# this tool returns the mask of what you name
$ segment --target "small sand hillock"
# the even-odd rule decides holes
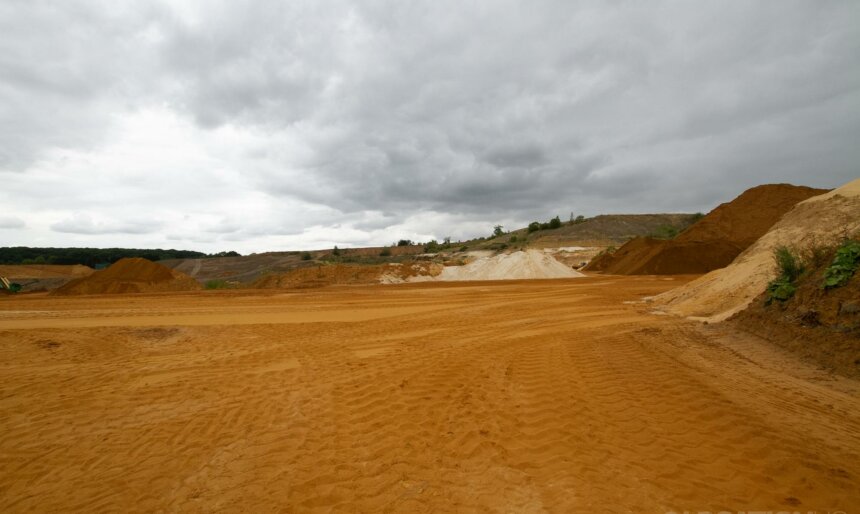
[[[126,258],[118,261],[105,270],[99,271],[87,276],[73,280],[55,290],[51,294],[60,296],[69,295],[110,294],[200,290],[201,286],[196,280],[184,274],[143,258]]]
[[[583,277],[584,275],[556,260],[552,255],[536,250],[527,250],[492,256],[483,257],[463,266],[446,266],[435,279],[442,281],[466,281],[567,278]]]
[[[713,271],[688,284],[655,297],[654,304],[659,308],[671,313],[714,321],[721,321],[747,307],[754,298],[763,292],[768,282],[775,278],[777,271],[773,256],[774,250],[782,245],[802,249],[812,246],[833,245],[846,236],[860,231],[860,178],[828,193],[813,197],[799,203],[757,241],[725,268]]]

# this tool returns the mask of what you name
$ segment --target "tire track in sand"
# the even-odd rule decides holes
[[[437,305],[436,309],[349,323],[301,323],[231,326],[0,330],[0,509],[11,512],[38,510],[400,512],[461,511],[586,512],[774,509],[832,510],[860,503],[854,484],[858,476],[858,394],[851,384],[811,381],[790,371],[803,365],[783,360],[776,371],[768,367],[774,354],[764,344],[669,318],[649,316],[621,302],[672,284],[645,278],[630,282],[604,277],[611,290],[588,281],[444,287],[357,288],[295,296],[238,297],[243,309],[256,305],[271,311],[323,304],[330,308]],[[194,296],[155,296],[130,302],[130,312],[168,299],[190,309]],[[61,318],[66,303],[28,303]],[[199,301],[216,317],[220,306],[204,294]]]

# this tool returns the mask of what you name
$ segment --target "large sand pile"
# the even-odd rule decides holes
[[[752,244],[799,202],[827,191],[823,190],[786,184],[761,185],[747,190],[731,202],[721,204],[701,220],[673,240],[662,240],[650,238],[635,238],[610,255],[604,255],[585,268],[590,271],[602,271],[615,274],[668,274],[703,273],[726,266],[745,249]]]
[[[538,250],[527,250],[479,258],[468,264],[461,266],[446,266],[435,279],[442,281],[465,281],[566,278],[580,277],[585,276],[557,260],[551,255]]]
[[[118,261],[105,270],[99,271],[87,276],[73,280],[55,290],[50,294],[61,295],[111,294],[174,291],[188,291],[201,289],[200,284],[195,280],[182,273],[142,258],[126,258]]]
[[[768,282],[776,277],[777,271],[773,256],[774,249],[783,245],[800,249],[816,245],[831,245],[848,235],[856,234],[860,229],[860,178],[828,193],[813,197],[799,203],[757,241],[734,260],[728,267],[714,271],[686,285],[655,297],[655,304],[666,311],[680,315],[702,318],[712,321],[721,321],[747,307],[752,300],[764,290]]]

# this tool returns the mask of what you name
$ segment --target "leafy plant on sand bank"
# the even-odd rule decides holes
[[[832,262],[825,271],[823,289],[839,287],[847,284],[850,279],[860,266],[860,241],[854,240],[847,240],[836,250],[836,254]]]

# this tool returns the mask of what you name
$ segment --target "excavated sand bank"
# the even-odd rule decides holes
[[[703,273],[727,266],[745,249],[763,235],[787,212],[799,202],[826,192],[826,190],[783,184],[771,184],[751,188],[730,202],[722,204],[673,240],[663,240],[645,237],[633,239],[612,254],[604,254],[585,267],[589,271],[601,271],[612,274],[690,274]]]
[[[844,237],[857,233],[860,229],[860,178],[832,191],[800,202],[763,236],[725,268],[713,271],[684,286],[653,298],[655,306],[671,313],[705,319],[709,321],[721,321],[746,308],[753,299],[764,291],[766,286],[777,274],[773,253],[776,248],[783,245],[801,250],[811,246],[835,244]]]

